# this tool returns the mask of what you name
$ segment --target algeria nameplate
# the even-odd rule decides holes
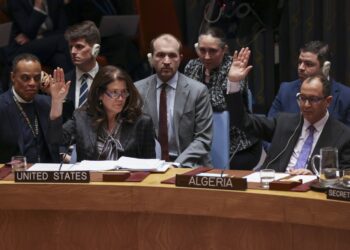
[[[177,186],[183,187],[200,188],[216,189],[237,190],[246,190],[247,188],[247,181],[245,178],[229,177],[206,176],[188,175],[176,175],[175,184]]]
[[[16,171],[14,172],[15,178],[15,182],[28,183],[89,183],[90,181],[90,172],[88,171]]]

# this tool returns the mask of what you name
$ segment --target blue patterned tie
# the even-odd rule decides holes
[[[84,73],[81,78],[80,94],[79,97],[79,103],[78,107],[80,107],[86,102],[88,93],[88,83],[87,85],[88,74],[86,73]]]
[[[312,148],[313,142],[313,135],[315,130],[314,126],[310,125],[308,128],[309,132],[309,134],[307,138],[304,143],[299,156],[296,164],[294,168],[297,169],[305,168],[308,158]]]

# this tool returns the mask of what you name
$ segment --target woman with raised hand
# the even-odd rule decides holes
[[[197,44],[195,45],[198,58],[189,61],[184,70],[184,74],[191,78],[199,81],[203,83],[207,86],[209,91],[211,104],[214,112],[221,112],[227,110],[227,104],[226,100],[227,96],[227,85],[229,73],[233,62],[233,57],[228,54],[228,47],[224,33],[221,29],[214,27],[210,27],[199,35]],[[245,132],[234,126],[231,126],[230,133],[230,169],[252,169],[258,164],[262,151],[261,141],[256,138],[246,134]],[[246,81],[240,81],[240,84],[242,95],[245,100],[246,109],[249,109],[248,104],[248,86]]]
[[[54,71],[53,80],[50,86],[52,101],[50,116],[49,138],[50,143],[64,145],[76,144],[77,156],[77,161],[88,160],[116,160],[122,156],[126,156],[138,158],[155,158],[155,138],[152,120],[149,116],[142,114],[141,108],[142,104],[141,98],[130,77],[126,72],[114,66],[105,66],[98,72],[93,81],[91,86],[86,104],[74,112],[72,119],[62,125],[62,108],[65,97],[67,95],[70,83],[65,83],[63,70],[58,68]]]

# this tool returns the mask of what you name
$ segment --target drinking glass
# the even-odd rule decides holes
[[[18,171],[25,171],[27,168],[27,161],[25,156],[14,156],[11,158],[11,162],[12,170],[13,172]]]
[[[274,181],[275,177],[275,170],[273,169],[264,169],[260,170],[260,179],[262,188],[267,189],[269,189],[269,183],[273,181]]]
[[[342,182],[341,182],[344,187],[350,188],[350,169],[346,169],[344,170],[343,171]]]

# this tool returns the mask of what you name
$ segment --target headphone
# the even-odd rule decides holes
[[[93,45],[92,48],[91,53],[94,58],[96,58],[98,55],[100,51],[100,44],[97,44],[97,43]]]
[[[327,79],[329,78],[329,74],[331,65],[331,62],[329,61],[325,61],[323,64],[322,68],[322,72]]]
[[[199,46],[198,42],[194,44],[194,47],[197,53],[199,52]]]
[[[262,169],[266,169],[282,155],[286,150],[290,143],[292,139],[295,135],[298,130],[302,124],[303,119],[302,115],[299,116],[299,120],[298,124],[294,130],[292,134],[289,138],[285,146],[276,157],[275,157],[267,163],[266,164],[264,168]]]
[[[152,68],[153,66],[153,62],[152,53],[147,53],[147,58],[149,63]]]

